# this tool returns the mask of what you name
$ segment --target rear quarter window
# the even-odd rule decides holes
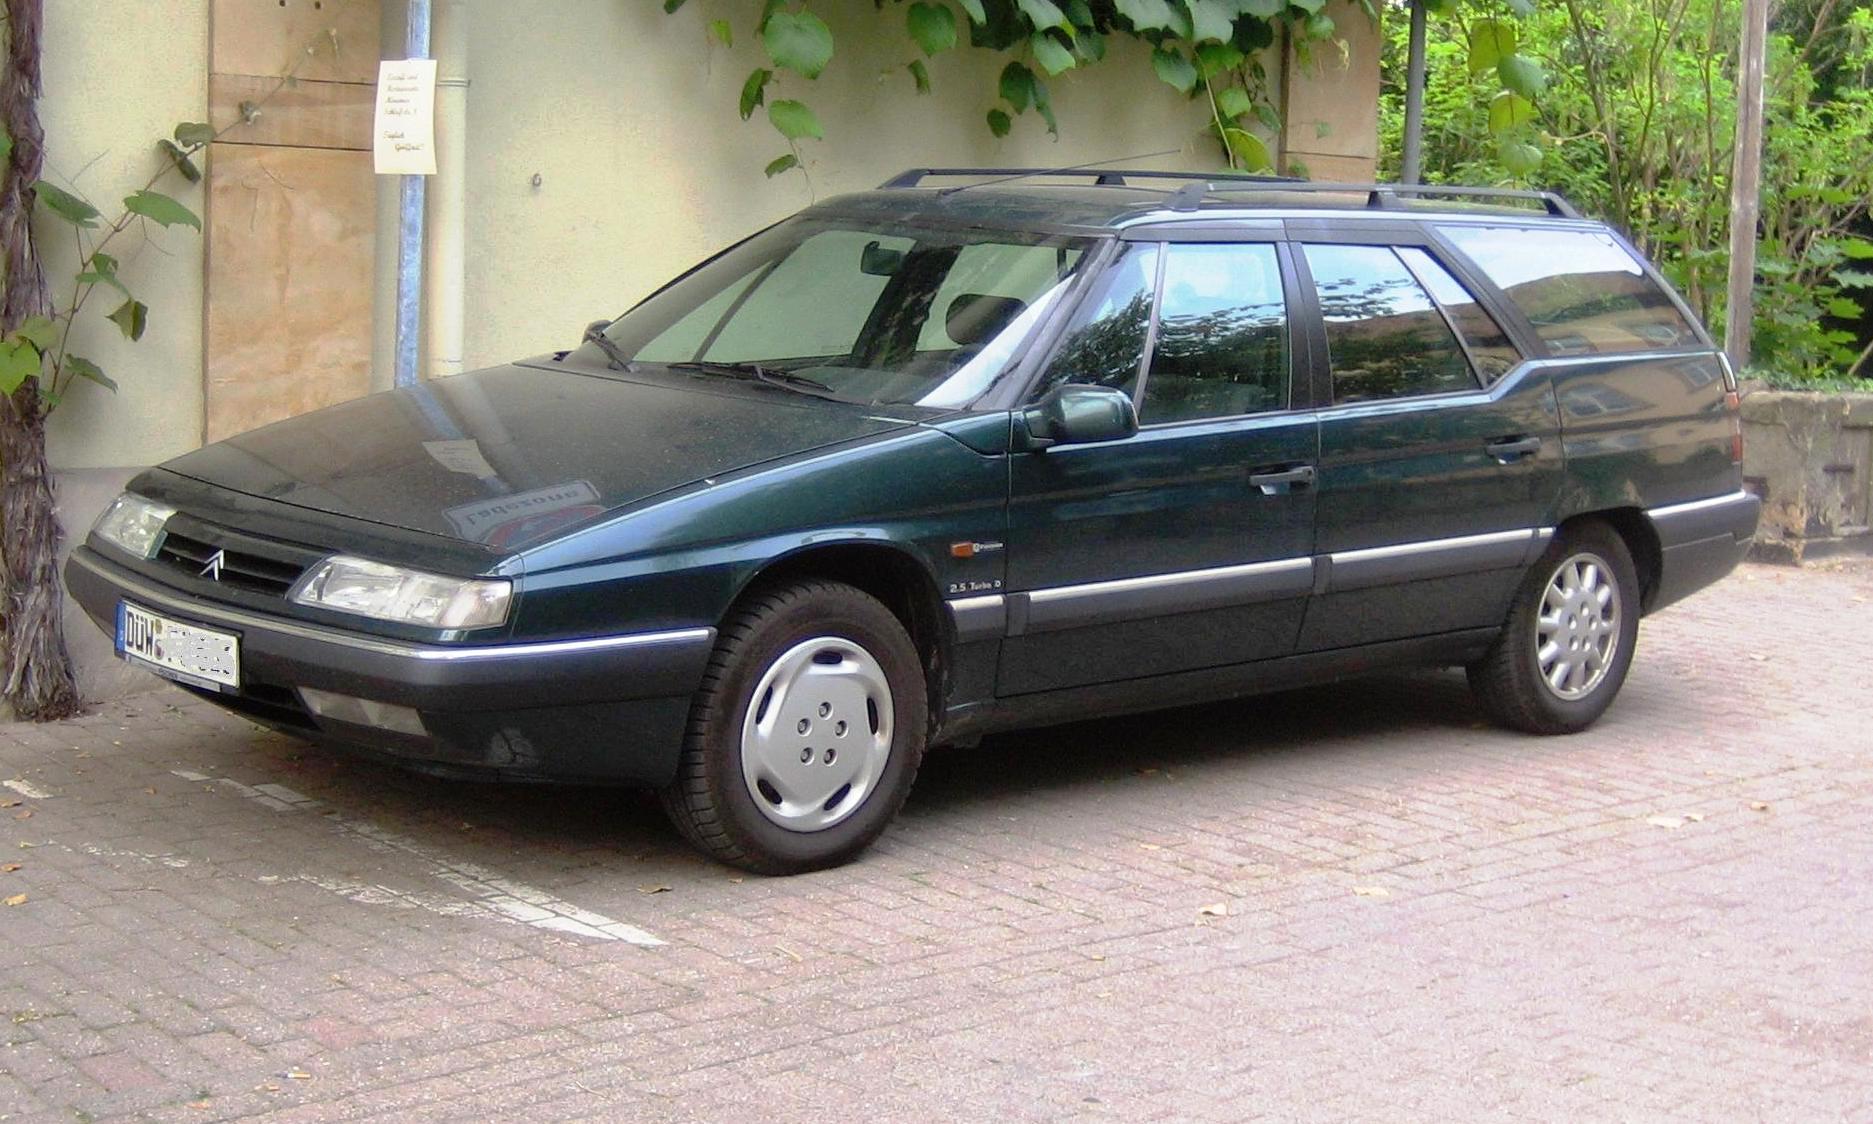
[[[1696,332],[1666,292],[1616,239],[1599,231],[1453,224],[1439,228],[1524,314],[1553,353],[1559,356],[1653,351],[1701,345]]]

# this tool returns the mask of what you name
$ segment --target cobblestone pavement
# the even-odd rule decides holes
[[[59,726],[0,726],[0,1119],[544,1119],[891,1120],[1596,1119],[1873,1119],[1873,570],[1751,570],[1645,624],[1638,667],[1609,718],[1587,735],[1541,740],[1485,728],[1455,674],[1405,676],[1004,738],[932,756],[900,823],[868,857],[846,869],[782,881],[744,877],[691,856],[643,797],[600,790],[463,786],[406,776],[267,734],[166,689]]]

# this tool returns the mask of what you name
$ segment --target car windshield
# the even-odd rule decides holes
[[[1090,245],[1086,239],[973,229],[923,229],[813,216],[789,220],[734,247],[645,300],[602,331],[610,346],[588,341],[575,355],[584,362],[684,366],[702,374],[755,379],[799,392],[863,403],[955,407],[974,401],[1009,369],[1070,284]]]

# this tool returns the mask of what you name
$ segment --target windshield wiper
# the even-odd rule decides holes
[[[602,328],[595,326],[586,331],[583,338],[585,342],[595,344],[607,357],[609,366],[615,369],[629,371],[633,362],[619,345],[605,336]]]
[[[833,400],[841,400],[830,386],[809,377],[790,372],[772,369],[752,362],[724,362],[692,361],[667,364],[672,369],[697,371],[764,383],[806,395]]]

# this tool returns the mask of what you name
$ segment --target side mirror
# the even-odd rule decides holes
[[[582,339],[589,340],[595,335],[600,334],[613,322],[607,319],[599,319],[589,323],[584,330]]]
[[[1101,442],[1127,438],[1138,432],[1138,419],[1131,400],[1124,392],[1105,386],[1068,383],[1054,388],[1036,404],[1022,411],[1029,449],[1043,449],[1053,445]]]

